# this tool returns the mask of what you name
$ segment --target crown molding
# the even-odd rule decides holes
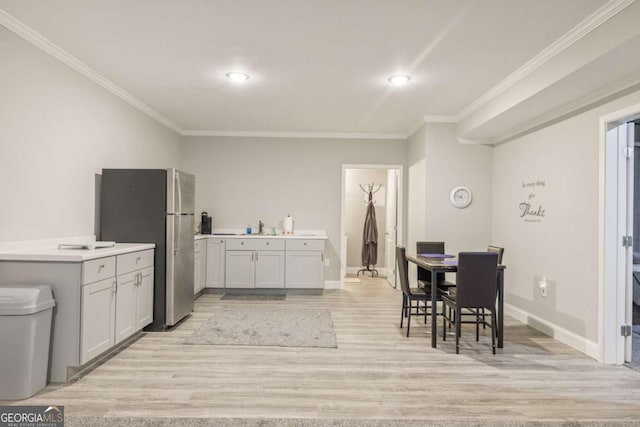
[[[423,122],[426,123],[457,123],[458,121],[458,117],[453,115],[427,115],[423,116]]]
[[[205,130],[183,130],[180,135],[187,136],[206,136],[229,137],[277,138],[295,138],[302,139],[307,138],[330,139],[367,139],[390,140],[407,140],[407,135],[403,133],[365,133],[333,132],[288,132],[266,131],[227,131]]]
[[[178,133],[181,133],[182,129],[174,123],[100,74],[78,59],[17,19],[0,8],[0,24],[40,49],[86,77],[92,81],[158,122]]]
[[[572,29],[495,86],[462,110],[456,116],[456,121],[460,121],[468,116],[522,80],[534,71],[580,40],[619,12],[635,2],[637,0],[611,0],[604,5]]]

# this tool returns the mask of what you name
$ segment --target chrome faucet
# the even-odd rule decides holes
[[[264,224],[260,219],[259,222],[259,229],[258,234],[261,235],[263,234]]]

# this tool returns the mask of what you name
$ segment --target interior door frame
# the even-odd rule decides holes
[[[624,364],[631,337],[627,338],[623,337],[620,330],[621,325],[629,324],[632,307],[632,298],[628,294],[633,265],[629,265],[629,251],[622,250],[622,235],[628,235],[629,213],[627,185],[621,185],[621,180],[628,178],[628,163],[622,164],[623,157],[619,145],[621,139],[628,140],[628,134],[623,124],[640,118],[640,104],[636,104],[621,110],[601,117],[599,125],[599,160],[599,250],[598,259],[599,271],[598,276],[599,280],[598,329],[599,359],[604,364]]]
[[[396,240],[396,245],[402,245],[404,236],[404,169],[403,165],[395,164],[342,164],[341,181],[341,217],[340,262],[340,289],[344,288],[344,279],[346,275],[347,266],[346,239],[346,171],[349,169],[374,169],[387,170],[392,169],[397,170],[398,176],[397,199],[397,214],[396,219],[397,223]]]

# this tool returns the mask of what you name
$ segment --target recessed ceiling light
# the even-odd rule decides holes
[[[227,73],[226,74],[227,78],[234,82],[243,82],[249,79],[249,75],[245,73],[239,72],[229,72]]]
[[[407,75],[402,75],[398,74],[400,75],[394,75],[388,78],[388,81],[395,86],[401,86],[406,84],[410,81],[411,77]]]

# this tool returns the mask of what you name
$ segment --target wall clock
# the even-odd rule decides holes
[[[453,206],[460,209],[468,207],[472,201],[472,194],[469,188],[462,186],[457,186],[451,191],[450,196],[450,201]]]

